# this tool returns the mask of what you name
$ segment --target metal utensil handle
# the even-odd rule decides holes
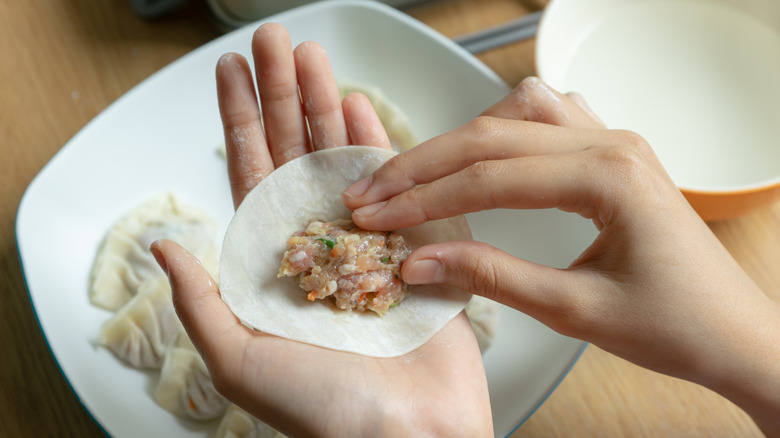
[[[536,11],[509,22],[455,38],[454,41],[472,54],[477,54],[509,44],[531,38],[535,36],[542,13],[542,11]]]

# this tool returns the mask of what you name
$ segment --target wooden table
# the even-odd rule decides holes
[[[143,21],[133,14],[129,0],[29,1],[0,0],[0,271],[0,437],[51,436],[102,436],[100,430],[62,377],[40,331],[25,288],[14,239],[15,212],[25,188],[47,161],[87,122],[138,82],[178,57],[220,35],[202,1],[191,1],[174,15],[155,22]],[[728,401],[695,385],[642,369],[590,346],[551,398],[513,435],[554,437],[589,436],[615,437],[636,436],[760,436],[750,419]],[[733,220],[712,225],[712,229],[764,290],[780,300],[780,217],[780,203]],[[544,6],[545,0],[452,0],[410,8],[406,11],[447,35],[456,36],[507,20]],[[512,86],[533,72],[533,41],[525,41],[479,56]]]

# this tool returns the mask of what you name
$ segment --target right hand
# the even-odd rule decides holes
[[[566,269],[557,269],[529,262],[479,242],[449,242],[418,248],[405,262],[401,275],[411,284],[443,283],[471,291],[521,310],[562,334],[582,339],[649,369],[697,382],[716,390],[747,410],[765,431],[780,431],[780,343],[775,340],[780,330],[780,308],[755,285],[688,204],[644,139],[631,132],[606,130],[579,98],[559,94],[537,79],[529,79],[476,120],[391,159],[367,179],[356,183],[343,194],[345,204],[354,210],[353,221],[363,228],[385,230],[404,228],[432,220],[486,209],[501,208],[531,209],[556,208],[590,218],[600,232],[594,242]]]

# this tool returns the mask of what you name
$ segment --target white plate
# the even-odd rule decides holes
[[[104,429],[113,436],[208,436],[215,427],[175,418],[152,402],[153,376],[122,365],[110,352],[95,345],[99,329],[110,313],[89,305],[87,294],[89,272],[99,244],[109,227],[126,212],[156,193],[169,189],[213,215],[223,233],[233,213],[224,163],[215,151],[222,142],[213,75],[218,56],[230,50],[248,55],[253,26],[237,30],[198,49],[155,74],[106,109],[71,140],[34,179],[20,204],[17,221],[17,240],[31,300],[52,352],[80,400]],[[503,96],[509,89],[492,71],[447,39],[393,9],[373,2],[322,2],[273,17],[289,29],[295,44],[310,38],[327,47],[337,77],[380,87],[387,96],[407,113],[419,138],[428,138],[464,123]],[[559,335],[517,311],[502,309],[497,341],[485,356],[497,435],[507,435],[542,403],[571,367],[585,344]],[[589,222],[555,211],[534,212],[491,212],[470,216],[476,237],[526,258],[560,267],[568,265],[592,240],[595,232]]]

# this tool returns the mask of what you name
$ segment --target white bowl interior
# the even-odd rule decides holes
[[[537,67],[540,77],[560,91],[580,91],[609,127],[636,131],[648,140],[676,183],[682,188],[706,191],[748,189],[780,181],[780,125],[777,118],[780,108],[780,2],[772,0],[690,0],[668,1],[636,0],[552,0],[541,23],[537,43]]]

